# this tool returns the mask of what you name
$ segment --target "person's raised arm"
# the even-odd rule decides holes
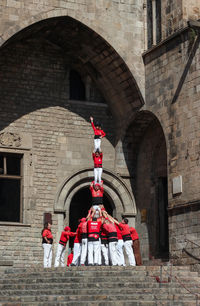
[[[90,117],[90,121],[93,129],[95,133],[96,129],[93,122],[93,117]]]
[[[109,220],[113,222],[118,225],[119,225],[119,222],[112,217],[113,216],[108,215]]]

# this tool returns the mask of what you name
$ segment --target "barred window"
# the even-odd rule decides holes
[[[21,154],[8,153],[0,152],[0,221],[17,222],[22,222],[22,201],[21,199],[22,195],[21,191],[22,185],[22,163],[23,155]]]

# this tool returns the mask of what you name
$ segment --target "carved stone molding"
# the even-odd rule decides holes
[[[0,133],[0,144],[1,146],[12,147],[19,147],[21,146],[22,142],[20,135],[16,133],[6,132],[2,133]]]

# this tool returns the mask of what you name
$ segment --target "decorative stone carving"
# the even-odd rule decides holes
[[[21,140],[22,142],[20,135],[16,133],[6,132],[2,133],[0,133],[0,145],[3,146],[16,147],[20,147],[21,145]]]

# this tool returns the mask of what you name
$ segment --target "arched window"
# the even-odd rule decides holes
[[[80,75],[77,71],[73,70],[70,70],[69,78],[70,94],[70,99],[73,100],[83,100],[83,102],[86,98],[85,91],[85,86],[82,80]]]

